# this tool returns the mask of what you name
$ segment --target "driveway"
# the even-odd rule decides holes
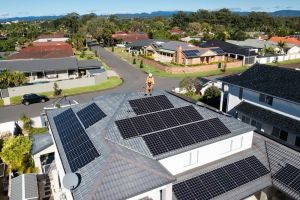
[[[88,101],[97,96],[110,93],[131,92],[135,92],[144,91],[143,87],[145,84],[144,82],[147,75],[146,73],[140,70],[135,68],[125,61],[116,56],[112,53],[107,51],[101,47],[93,47],[93,50],[97,50],[98,53],[104,62],[112,68],[116,72],[117,72],[124,81],[122,85],[116,88],[108,90],[90,93],[76,95],[71,97],[80,103]],[[0,108],[0,123],[2,122],[13,121],[18,119],[23,112],[29,117],[34,117],[40,115],[44,107],[52,103],[56,100],[52,99],[45,103],[40,103],[34,104],[27,106],[22,105],[10,106]],[[172,89],[178,86],[180,79],[174,78],[167,78],[155,77],[155,89],[168,90]]]

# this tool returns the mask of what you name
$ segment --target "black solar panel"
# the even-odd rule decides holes
[[[225,135],[231,132],[230,131],[218,118],[214,118],[207,121],[209,121],[209,122],[217,132],[221,135]]]
[[[160,132],[159,135],[160,138],[166,147],[167,147],[168,151],[170,151],[181,148],[182,146],[181,144],[174,135],[172,131],[170,130],[167,130]]]
[[[129,102],[130,105],[136,114],[138,115],[161,110],[173,108],[174,107],[167,97],[164,95],[157,95],[159,96],[148,97],[139,99],[131,100]]]
[[[77,112],[77,114],[78,116],[85,128],[87,128],[105,117],[106,117],[106,114],[94,103],[93,103],[88,106]]]
[[[72,109],[68,109],[60,114],[53,118],[62,144],[68,161],[72,172],[75,172],[99,156],[99,154],[83,128],[80,123]]]
[[[199,50],[184,50],[183,52],[186,56],[188,58],[194,57],[198,57]]]
[[[172,147],[166,149],[170,150],[169,151],[177,149],[191,145],[200,142],[217,137],[221,136],[220,135],[213,127],[209,121],[210,120],[204,120],[206,121],[202,121],[188,124],[181,126],[175,127],[167,130],[168,133],[174,133],[167,136],[170,136],[166,139],[162,139],[162,144],[167,147],[170,146]],[[160,152],[159,149],[161,149],[157,143],[157,148],[158,148],[153,155],[157,155],[163,153],[166,151]],[[167,131],[159,131],[155,133],[157,134],[162,138],[166,132]],[[148,145],[147,141],[145,141],[147,145]],[[172,136],[173,138],[170,137]]]
[[[124,139],[127,139],[132,137],[141,136],[151,132],[163,130],[169,128],[180,125],[203,119],[201,115],[197,111],[194,107],[190,106],[186,106],[186,107],[170,109],[171,110],[165,110],[153,113],[146,114],[122,120],[116,121],[116,123]]]
[[[156,155],[167,152],[168,150],[167,148],[162,141],[157,133],[155,133],[153,134],[144,136],[143,138],[147,144],[148,147],[150,151],[153,155]]]
[[[300,194],[300,169],[293,166],[294,165],[286,164],[286,166],[280,169],[273,177],[276,180],[281,183],[290,188],[299,194]]]
[[[267,169],[255,156],[251,156],[251,157],[241,160],[235,163],[230,164],[212,171],[173,185],[173,191],[177,199],[180,200],[212,199],[213,198],[229,191],[245,184],[251,181],[246,178],[251,173],[257,174],[253,180],[263,176],[269,173]],[[296,187],[300,184],[295,183]]]

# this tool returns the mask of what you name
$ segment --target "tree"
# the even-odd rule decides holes
[[[113,53],[114,51],[114,47],[113,45],[111,49],[112,51]]]
[[[204,93],[203,98],[202,97],[203,102],[218,109],[220,104],[220,99],[221,93],[219,89],[215,86],[210,86],[212,87],[207,88]]]
[[[196,80],[190,77],[186,77],[182,79],[179,84],[179,87],[182,88],[186,89],[187,93],[186,95],[189,96],[193,95],[195,92],[195,90]]]
[[[187,29],[190,33],[196,35],[198,34],[202,31],[202,27],[200,23],[196,22],[193,22],[188,24]]]
[[[10,170],[16,170],[23,169],[27,164],[28,158],[28,154],[30,157],[31,143],[32,145],[31,140],[27,137],[22,136],[14,137],[12,136],[5,139],[4,138],[4,142],[3,147],[0,154],[2,160],[9,166]]]
[[[284,41],[279,41],[277,45],[279,47],[280,51],[280,53],[284,53],[284,48],[285,50],[288,46],[286,42]]]
[[[30,131],[31,127],[32,129],[32,122],[30,118],[28,117],[23,113],[20,118],[20,122],[21,120],[23,124],[23,128],[26,132]]]
[[[7,70],[4,70],[0,72],[0,88],[2,89],[10,87],[14,87],[22,85],[26,83],[27,81],[27,79],[25,75],[21,72],[15,71],[11,73]]]
[[[62,91],[63,90],[59,88],[57,83],[55,81],[54,85],[53,89],[54,87],[54,96],[58,96],[61,95]]]
[[[248,38],[247,34],[243,31],[241,30],[239,30],[235,32],[231,35],[231,39],[236,40],[242,41],[247,39]]]
[[[79,33],[76,33],[71,39],[72,45],[78,50],[83,48],[84,46],[84,36]]]

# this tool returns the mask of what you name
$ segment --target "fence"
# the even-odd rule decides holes
[[[186,73],[206,72],[209,71],[217,70],[219,69],[218,64],[203,65],[195,66],[179,67],[181,66],[171,67],[167,66],[159,63],[159,62],[149,59],[141,57],[138,57],[143,60],[144,63],[150,65],[159,69],[160,70],[171,73],[172,74],[177,74],[185,72]],[[241,67],[243,63],[241,62],[243,61],[236,61],[234,62],[230,62],[226,63],[226,68],[234,68]]]
[[[107,78],[107,74],[108,73],[104,72],[100,74],[100,75],[92,77],[82,78],[78,79],[66,80],[55,82],[57,83],[59,88],[62,89],[67,89],[79,87],[91,86],[99,83],[106,80]],[[32,85],[23,86],[11,88],[8,88],[8,91],[9,97],[20,96],[30,93],[41,93],[46,92],[53,91],[54,82],[50,82],[48,83],[44,83]]]
[[[275,56],[263,57],[259,57],[257,58],[257,62],[262,64],[276,62],[280,62],[289,60],[298,59],[300,58],[300,53],[295,54],[283,55]]]

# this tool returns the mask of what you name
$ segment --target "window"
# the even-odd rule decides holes
[[[260,94],[259,97],[259,101],[262,102],[266,103],[270,105],[272,105],[273,101],[273,97],[263,94]]]
[[[288,132],[280,129],[281,128],[273,127],[272,135],[276,137],[281,139],[282,140],[287,141],[288,136]]]
[[[243,95],[243,88],[240,88],[239,91],[239,99],[242,99]]]
[[[259,130],[261,130],[262,126],[262,124],[261,123],[257,121],[252,119],[251,124],[253,126],[254,126]]]
[[[247,117],[243,115],[242,118],[242,122],[249,124],[250,124],[250,118]]]
[[[296,146],[300,147],[300,137],[296,136],[295,145]]]

